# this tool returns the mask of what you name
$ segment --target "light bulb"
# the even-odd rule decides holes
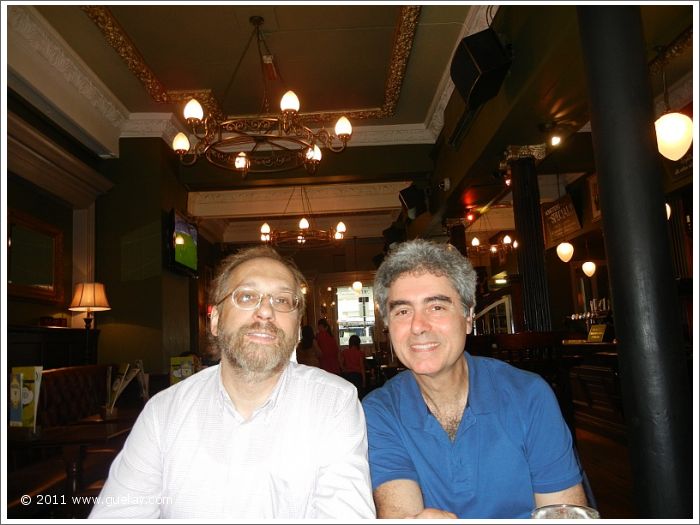
[[[178,245],[184,245],[185,241],[181,234],[177,234],[175,237],[175,244]]]
[[[263,234],[269,234],[271,231],[271,229],[268,223],[265,222],[262,226],[261,225],[260,232]]]
[[[550,144],[553,146],[558,146],[561,142],[561,137],[558,135],[552,135],[550,139]]]
[[[671,212],[671,206],[667,203],[665,203],[666,212],[667,218],[667,220],[670,220]]]
[[[298,98],[293,91],[289,90],[283,96],[280,103],[280,107],[282,111],[291,111],[298,112],[300,107],[300,103]]]
[[[658,149],[663,156],[673,161],[677,161],[685,155],[689,148],[693,140],[693,122],[688,116],[677,112],[664,114],[655,121],[655,125]]]
[[[183,132],[178,132],[174,138],[172,144],[173,149],[177,154],[182,155],[189,151],[190,145],[189,141],[187,137]]]
[[[298,227],[299,225],[299,229],[304,230],[309,228],[309,223],[307,219],[306,218],[302,218],[299,222]]]
[[[250,167],[250,162],[245,152],[241,152],[235,157],[234,164],[235,168],[241,170],[246,170]]]
[[[362,291],[363,285],[361,281],[357,280],[352,283],[352,289],[356,292],[358,293]]]
[[[191,99],[186,105],[183,112],[184,116],[186,120],[193,119],[198,120],[202,120],[203,116],[203,110],[201,104],[195,99]]]
[[[352,133],[352,126],[349,120],[345,116],[341,116],[336,123],[335,128],[335,133],[339,138],[347,140]]]
[[[346,232],[346,228],[345,224],[341,221],[336,225],[336,231],[341,233],[345,233]]]
[[[582,267],[583,273],[589,277],[591,277],[595,274],[596,268],[596,267],[595,263],[591,261],[588,261],[583,263]]]
[[[567,242],[562,242],[557,246],[556,251],[559,258],[564,262],[569,262],[573,256],[574,250],[574,246]]]
[[[320,149],[317,144],[313,146],[313,151],[311,159],[315,161],[320,161],[322,158],[322,154]]]
[[[503,243],[506,244],[511,244],[512,242],[512,240],[510,236],[506,234],[503,238]]]
[[[474,247],[476,247],[480,245],[480,240],[476,236],[472,239],[471,244]]]

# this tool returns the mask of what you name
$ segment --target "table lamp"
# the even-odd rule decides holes
[[[78,283],[75,285],[73,297],[68,310],[88,313],[84,319],[86,329],[90,329],[92,321],[92,312],[101,311],[106,311],[111,309],[106,296],[104,284],[95,282],[87,282],[83,283]]]

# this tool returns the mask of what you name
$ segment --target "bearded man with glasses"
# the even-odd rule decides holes
[[[243,250],[223,260],[211,290],[211,341],[222,357],[219,365],[204,370],[154,396],[144,408],[124,446],[111,467],[109,477],[92,512],[90,518],[307,519],[311,518],[358,519],[376,516],[370,487],[365,420],[354,386],[335,375],[289,361],[296,345],[305,302],[301,289],[306,280],[292,261],[282,258],[273,248],[262,246]]]

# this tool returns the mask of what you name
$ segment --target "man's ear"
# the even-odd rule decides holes
[[[474,307],[472,306],[469,310],[466,319],[466,332],[468,336],[472,331],[473,327],[474,313]]]
[[[210,331],[213,336],[218,336],[218,325],[219,313],[218,309],[215,305],[211,310],[210,319]]]

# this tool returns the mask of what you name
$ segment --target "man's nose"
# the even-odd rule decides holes
[[[428,317],[425,311],[418,309],[413,312],[413,316],[411,322],[411,330],[413,334],[421,334],[430,330],[430,325]]]
[[[255,316],[262,319],[269,319],[274,317],[274,310],[271,305],[271,295],[265,294],[261,299],[260,305],[258,307],[255,311]]]

